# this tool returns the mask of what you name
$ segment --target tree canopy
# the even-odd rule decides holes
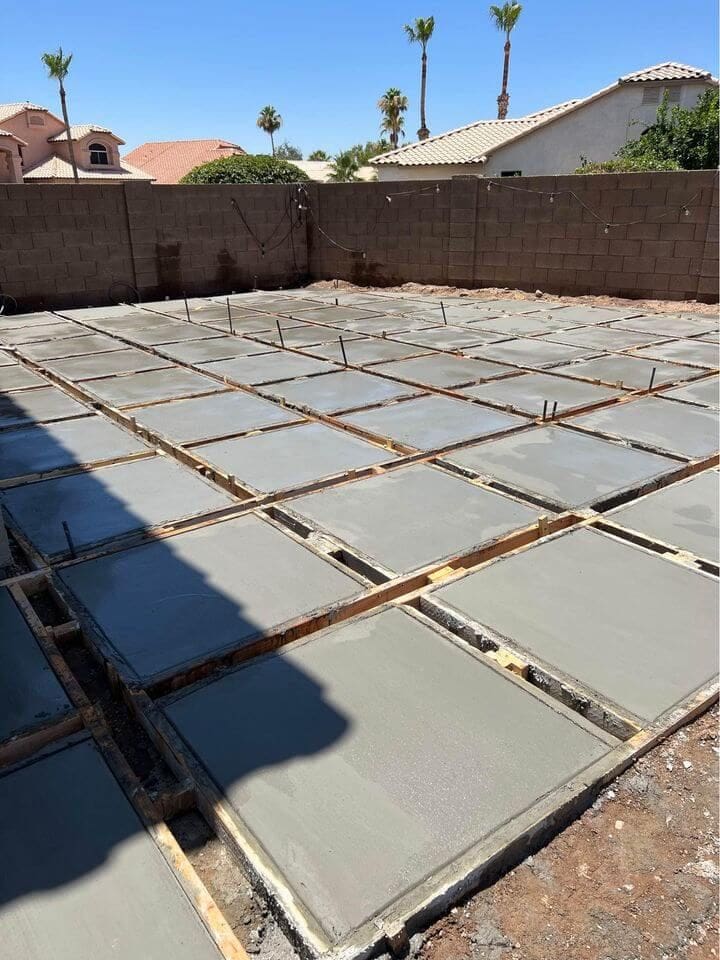
[[[308,176],[299,168],[293,164],[279,158],[262,155],[233,155],[217,159],[196,167],[183,177],[180,182],[187,184],[229,184],[252,183],[284,183],[289,184],[308,181]]]
[[[596,162],[583,161],[576,172],[582,173],[629,172],[635,171],[668,170],[716,169],[719,161],[719,139],[718,135],[719,101],[717,90],[706,90],[692,109],[679,106],[669,107],[666,95],[658,110],[656,122],[636,139],[625,144],[611,160]]]
[[[285,141],[276,147],[275,154],[276,158],[287,160],[303,160],[303,154],[301,149],[285,140]]]

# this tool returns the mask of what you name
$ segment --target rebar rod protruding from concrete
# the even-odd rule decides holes
[[[339,336],[339,341],[342,354],[343,358],[344,364],[347,368],[348,363],[345,346],[343,340],[342,336]]]
[[[280,319],[276,318],[276,323],[280,341],[281,347],[284,348],[284,339],[280,323]]]
[[[339,306],[339,301],[338,297],[335,297],[335,305],[338,306]]]
[[[445,325],[447,325],[447,319],[444,305],[443,301],[440,301],[440,304],[444,322]]]
[[[190,321],[189,307],[187,297],[185,292],[183,292],[183,296],[185,307],[187,320]]]
[[[651,376],[650,378],[648,390],[652,390],[654,381],[656,374],[657,368],[655,365],[652,370]]]
[[[231,334],[234,334],[233,324],[232,319],[231,312],[231,308],[230,304],[229,297],[226,297],[227,312],[228,316],[229,330]]]
[[[71,557],[75,558],[76,554],[75,546],[71,535],[67,521],[63,520],[62,522],[62,526],[68,546]]]
[[[551,415],[550,419],[553,420],[555,417],[557,409],[558,403],[558,401],[554,401],[551,413]]]
[[[544,400],[543,407],[542,418],[543,422],[546,418],[548,404],[548,400]]]

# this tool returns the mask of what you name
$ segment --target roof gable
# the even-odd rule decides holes
[[[126,143],[109,129],[93,124],[70,124],[70,133],[72,141],[79,141],[93,134],[100,134],[110,137],[120,144]],[[67,140],[67,132],[65,128],[59,133],[49,138],[47,142],[59,142]]]
[[[170,184],[178,182],[184,175],[197,166],[225,156],[245,153],[242,147],[228,140],[216,138],[210,139],[165,141],[144,143],[128,153],[124,159],[150,174],[160,183]]]

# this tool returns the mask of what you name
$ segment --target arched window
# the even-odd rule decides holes
[[[101,143],[96,142],[90,144],[89,148],[90,154],[90,163],[93,165],[109,165],[109,157],[107,147]]]

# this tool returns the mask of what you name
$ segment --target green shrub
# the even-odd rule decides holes
[[[308,175],[292,163],[266,155],[232,155],[208,162],[193,169],[181,179],[180,183],[193,184],[230,184],[253,183],[284,183],[289,184],[309,181]]]

